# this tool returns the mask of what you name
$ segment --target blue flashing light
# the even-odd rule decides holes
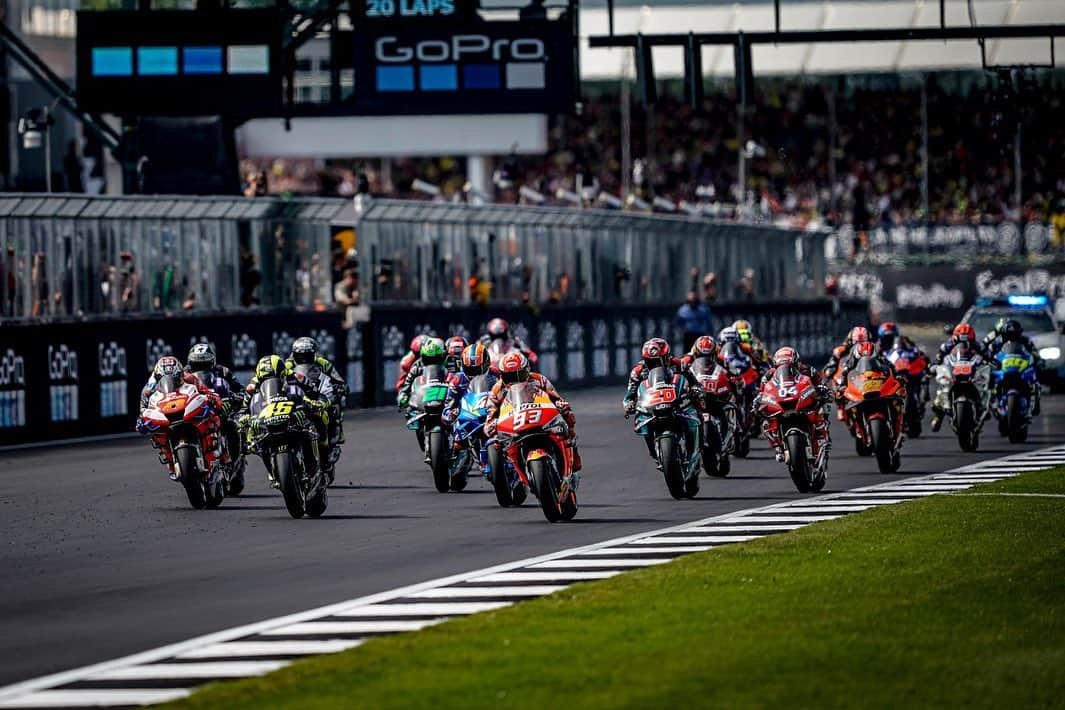
[[[190,46],[183,48],[183,70],[186,75],[221,75],[223,71],[223,50],[221,46]]]
[[[91,52],[92,70],[92,75],[98,77],[128,77],[133,75],[133,47],[126,46],[124,47],[93,47]]]
[[[1048,298],[1044,295],[1009,295],[1006,300],[1010,306],[1021,308],[1041,308],[1048,306]]]
[[[178,49],[174,46],[163,46],[159,47],[137,47],[137,73],[142,76],[176,76],[178,72]]]

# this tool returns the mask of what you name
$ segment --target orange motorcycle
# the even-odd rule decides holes
[[[883,473],[892,473],[898,470],[901,464],[901,447],[903,435],[906,388],[896,376],[892,367],[881,358],[873,357],[862,357],[846,376],[842,394],[847,425],[855,439],[858,454],[862,456],[875,455],[879,470]]]

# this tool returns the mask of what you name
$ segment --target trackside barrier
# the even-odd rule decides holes
[[[193,343],[213,342],[221,362],[231,365],[241,382],[248,382],[261,355],[289,353],[293,339],[305,334],[316,337],[325,355],[334,361],[352,388],[351,404],[358,406],[393,405],[399,362],[416,333],[473,335],[483,332],[488,319],[501,315],[540,354],[540,369],[563,389],[623,383],[645,340],[655,335],[680,340],[673,328],[674,307],[582,306],[545,309],[536,315],[527,309],[429,308],[377,307],[368,321],[346,331],[339,313],[261,312],[212,316],[111,320],[15,325],[0,328],[0,446],[133,431],[141,388],[158,357],[173,353],[183,360]],[[866,322],[866,304],[858,301],[722,305],[714,309],[717,328],[737,318],[748,318],[770,347],[791,343],[812,362],[820,362],[851,324]]]

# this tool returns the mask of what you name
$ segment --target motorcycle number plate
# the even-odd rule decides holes
[[[676,391],[672,388],[663,388],[650,391],[647,396],[647,404],[654,406],[662,404],[667,404],[676,400]]]
[[[875,390],[881,388],[882,381],[878,380],[871,380],[865,382],[862,387],[862,391],[865,392]]]
[[[1024,370],[1029,366],[1029,362],[1026,358],[1016,357],[1011,357],[1003,359],[1002,363],[1002,369],[1009,369]]]
[[[972,372],[972,366],[968,364],[956,364],[953,369],[953,373],[956,375],[970,375]]]

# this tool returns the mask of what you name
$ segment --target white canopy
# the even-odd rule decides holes
[[[976,40],[961,41],[756,45],[751,52],[755,76],[872,72],[892,73],[931,70],[981,69],[980,51]],[[775,28],[772,2],[748,2],[728,4],[683,4],[683,0],[671,3],[636,6],[621,0],[614,13],[615,34],[643,33],[648,34],[702,32],[771,31]],[[782,0],[781,30],[939,27],[939,3],[935,0],[828,1],[801,2]],[[581,73],[584,80],[611,79],[633,75],[631,49],[589,49],[588,36],[608,34],[606,5],[581,8]],[[1065,0],[973,0],[976,25],[1065,24]],[[992,64],[1048,64],[1050,60],[1050,39],[988,41],[988,62]],[[732,46],[707,46],[703,48],[704,74],[734,77]],[[653,56],[657,78],[681,77],[683,73],[683,57],[681,48],[655,47]],[[967,2],[962,0],[946,0],[946,26],[971,26]],[[1065,52],[1065,42],[1058,42],[1057,53]]]

